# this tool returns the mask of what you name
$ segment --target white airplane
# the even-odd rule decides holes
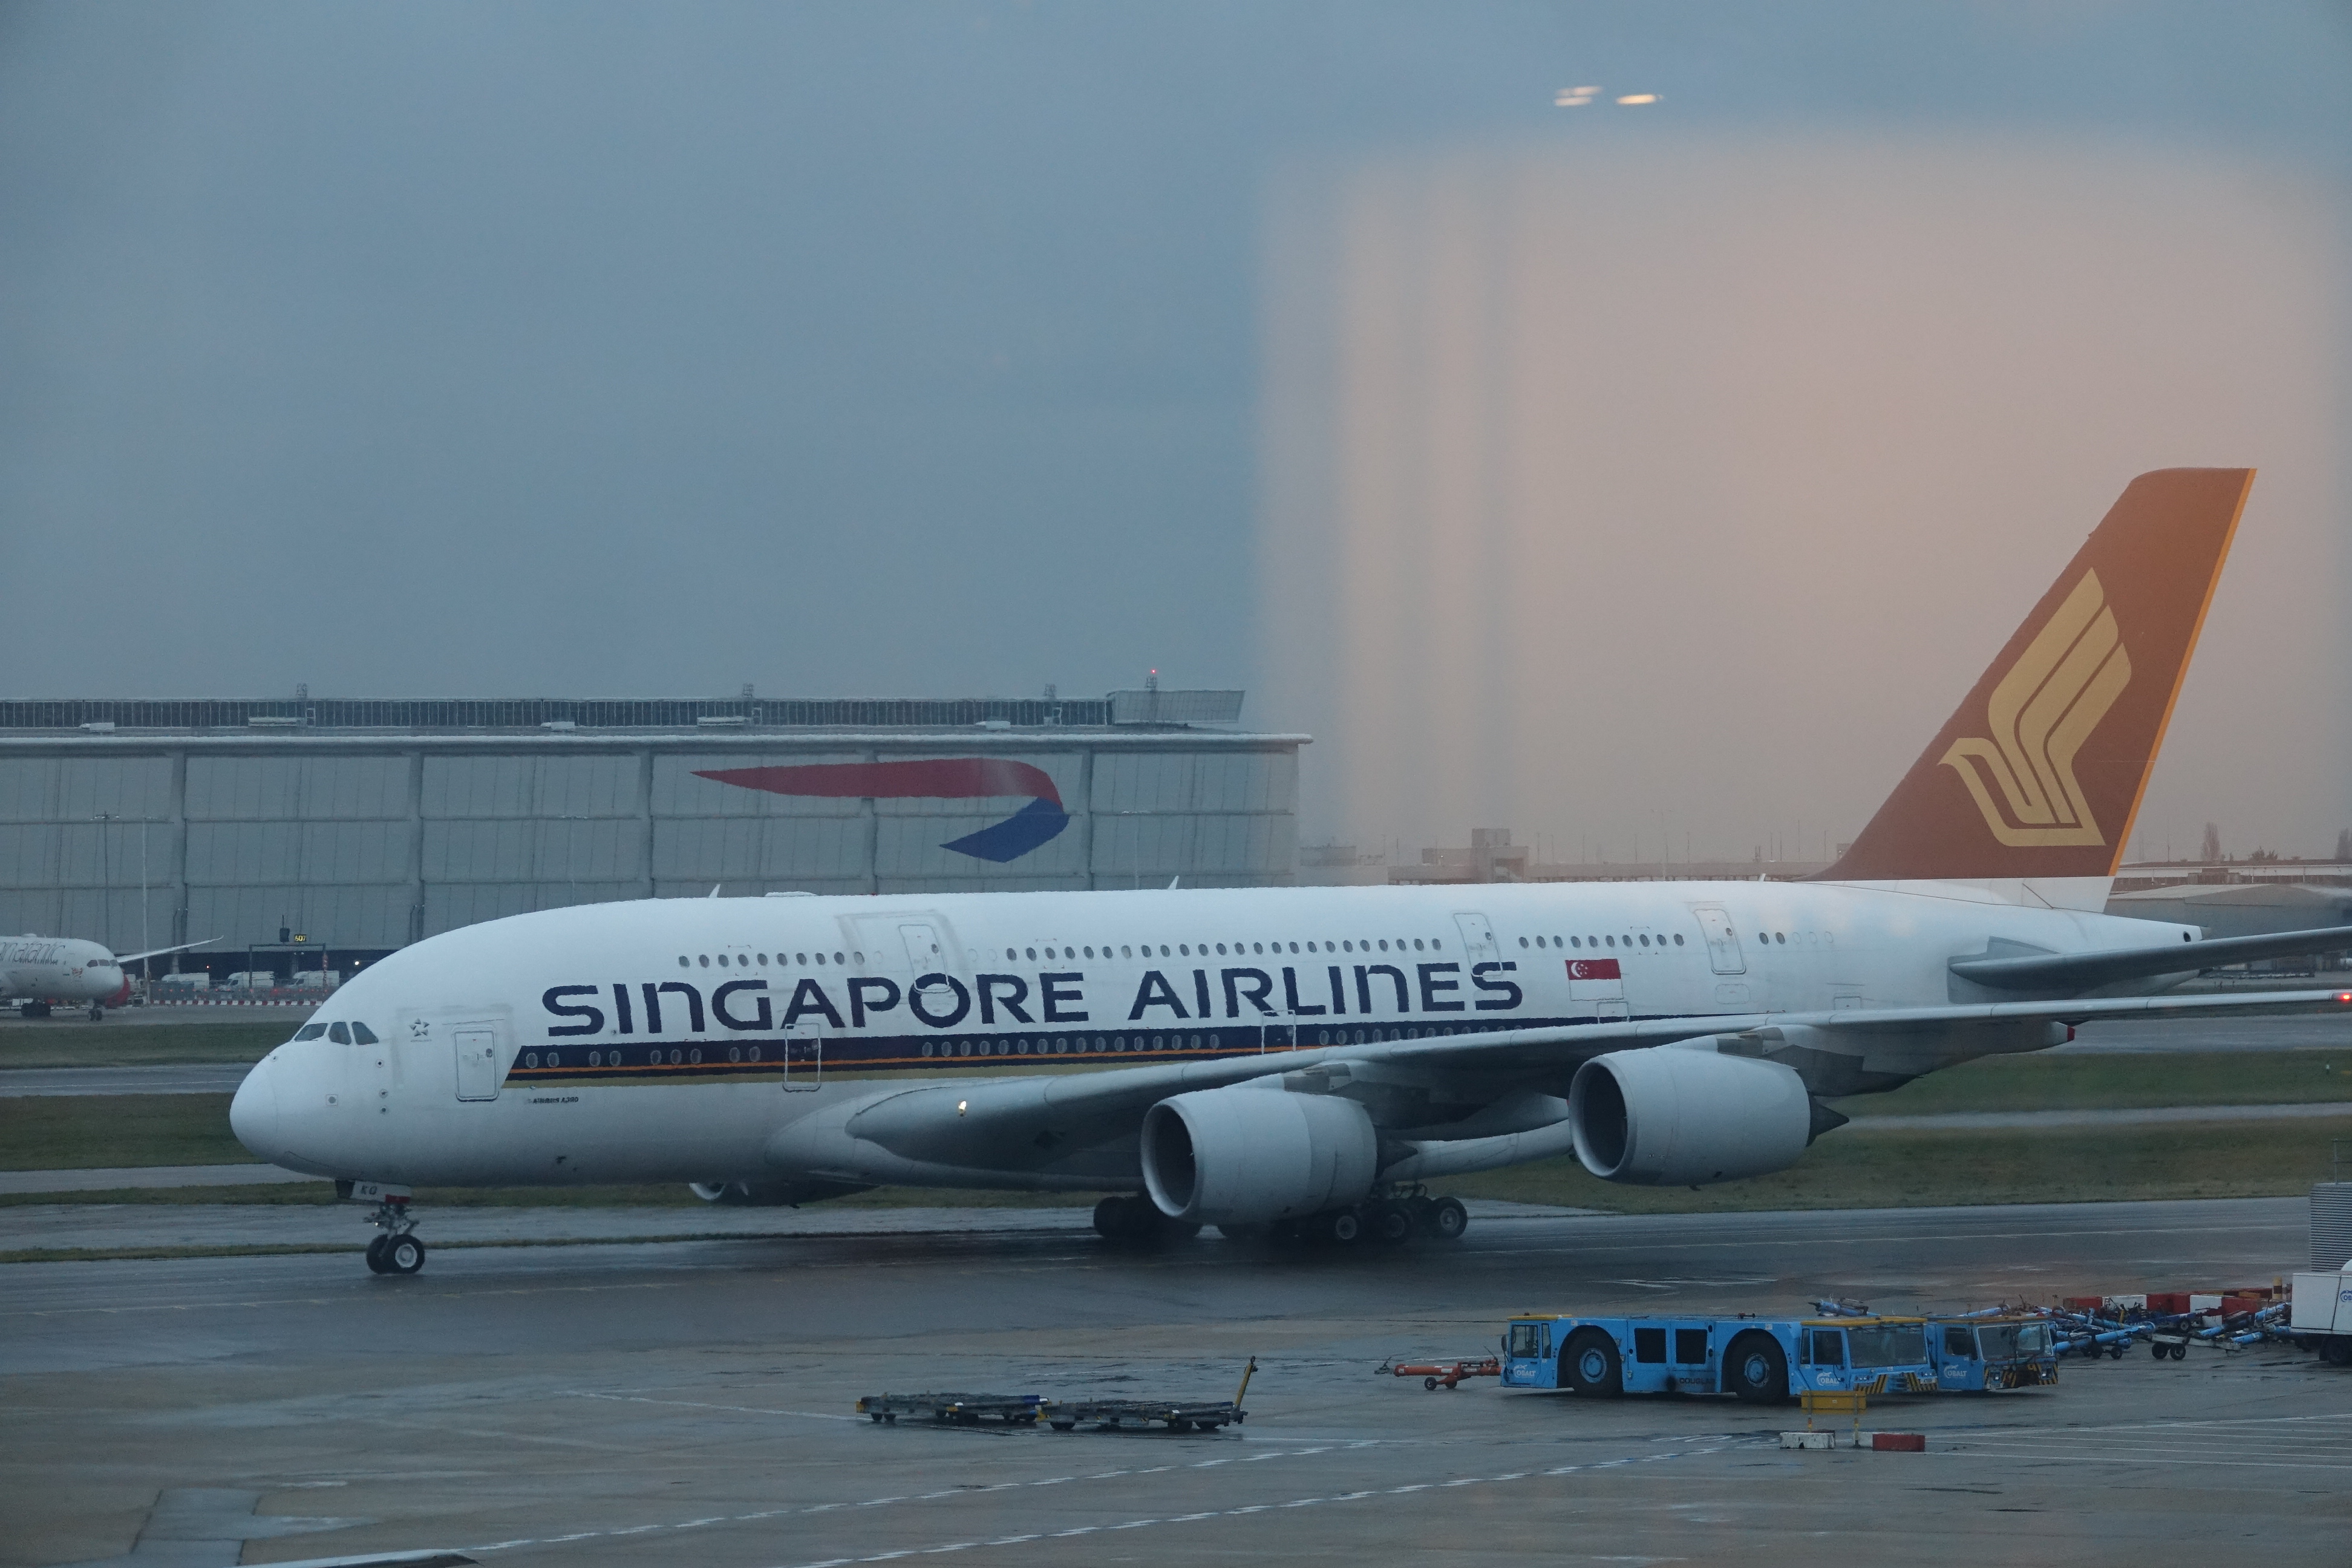
[[[2248,486],[2251,470],[2168,470],[2137,479],[1839,864],[1823,880],[708,899],[590,905],[516,916],[426,939],[356,976],[244,1080],[231,1109],[235,1134],[261,1159],[350,1184],[345,1194],[377,1203],[372,1268],[413,1274],[425,1257],[406,1198],[414,1186],[688,1181],[705,1197],[795,1202],[883,1184],[1103,1192],[1096,1226],[1115,1240],[1214,1224],[1230,1236],[1302,1228],[1333,1240],[1460,1235],[1465,1211],[1422,1182],[1570,1152],[1612,1182],[1702,1184],[1780,1170],[1843,1119],[1822,1103],[1990,1053],[2040,1050],[2104,1019],[2338,1009],[2352,1016],[2352,991],[2161,995],[2210,967],[2352,945],[2352,928],[2207,942],[2195,929],[2100,913]]]
[[[126,966],[137,961],[205,946],[215,939],[119,956],[99,942],[27,933],[17,937],[0,937],[0,1002],[16,1000],[21,1016],[47,1017],[58,1005],[85,1009],[90,1022],[101,1021],[106,1007],[124,1005],[131,991]]]

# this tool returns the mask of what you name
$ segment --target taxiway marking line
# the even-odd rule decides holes
[[[926,1494],[887,1496],[857,1501],[842,1500],[790,1508],[774,1509],[728,1516],[711,1516],[677,1523],[658,1523],[583,1532],[556,1538],[527,1538],[463,1548],[469,1552],[488,1552],[583,1540],[633,1536],[667,1531],[684,1531],[720,1523],[751,1522],[795,1515],[804,1516],[950,1498],[971,1497],[999,1491],[1055,1486],[1081,1480],[1101,1480],[1169,1473],[1180,1468],[1208,1468],[1232,1461],[1230,1457],[1182,1466],[1171,1465],[1115,1470],[1083,1476],[1060,1476],[1024,1481],[1010,1481],[976,1488],[960,1488]],[[1276,1451],[1251,1457],[1252,1461],[1332,1453],[1336,1444],[1320,1447]],[[582,1396],[644,1403],[688,1405],[692,1407],[730,1410],[751,1408],[654,1400],[638,1396],[578,1394]],[[978,1542],[908,1550],[892,1554],[898,1556],[1004,1543],[997,1542]],[[806,1415],[811,1413],[754,1411],[764,1414]],[[1351,1448],[1370,1446],[1360,1443],[1346,1446]],[[826,1415],[830,1419],[856,1419]]]
[[[1055,1539],[1256,1514],[1274,1510],[1286,1510],[1413,1494],[1432,1488],[1504,1484],[1533,1477],[1552,1478],[1717,1453],[1733,1444],[1719,1440],[1712,1446],[1590,1463],[1366,1489],[1194,1512],[1178,1516],[1138,1518],[1112,1524],[1078,1526],[1051,1532]],[[711,1516],[674,1524],[652,1524],[604,1531],[588,1531],[551,1538],[524,1538],[460,1548],[475,1553],[699,1528],[715,1524],[754,1521],[925,1499],[881,1498],[864,1503],[837,1502],[727,1516]],[[978,1541],[961,1541],[800,1564],[794,1568],[831,1568],[1026,1542],[1046,1538],[1043,1531]],[[1038,1481],[1008,1483],[980,1489],[984,1491],[1057,1484],[1076,1479],[1099,1479],[1171,1472],[1179,1468],[1173,1465]],[[1333,1451],[1328,1446],[1311,1449],[1286,1450],[1261,1458],[1299,1457]],[[1211,1461],[1184,1468],[1204,1468],[1219,1461]]]
[[[1120,1531],[1216,1519],[1243,1517],[1274,1510],[1290,1510],[1405,1495],[1427,1489],[1431,1486],[1498,1485],[1536,1476],[1548,1478],[1722,1452],[1720,1446],[1668,1452],[1591,1464],[1558,1467],[1539,1472],[1527,1471],[1461,1479],[1440,1483],[1422,1483],[1296,1499],[1277,1503],[1264,1503],[1166,1517],[1146,1517],[1108,1525],[1083,1526],[1050,1532],[1056,1540],[1097,1532]],[[893,1561],[905,1556],[1033,1541],[1042,1537],[1033,1533],[979,1542],[959,1542],[925,1548],[905,1548],[859,1556],[838,1557],[793,1565],[790,1568],[851,1568],[856,1564]]]

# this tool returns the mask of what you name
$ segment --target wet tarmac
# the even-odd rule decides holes
[[[2305,1252],[2305,1205],[2279,1200],[1654,1217],[1573,1215],[1478,1223],[1459,1245],[1271,1254],[1206,1237],[1152,1252],[1118,1251],[1068,1227],[1010,1231],[969,1210],[956,1231],[438,1251],[415,1279],[372,1277],[352,1254],[0,1267],[0,1564],[101,1561],[128,1552],[159,1507],[184,1530],[244,1530],[246,1562],[448,1546],[491,1563],[837,1564],[927,1555],[1007,1564],[1170,1561],[2134,1563],[2257,1556],[2267,1564],[2340,1564],[2352,1516],[2352,1375],[2283,1349],[2069,1365],[2057,1389],[1880,1402],[1864,1425],[1928,1433],[1927,1454],[1785,1453],[1774,1436],[1801,1416],[1707,1398],[1593,1402],[1375,1376],[1383,1357],[1483,1355],[1513,1311],[1790,1312],[1828,1295],[1893,1310],[2092,1291],[2268,1282]],[[1223,1433],[1102,1435],[868,1425],[851,1411],[860,1394],[931,1388],[1227,1397],[1254,1353],[1248,1423]]]

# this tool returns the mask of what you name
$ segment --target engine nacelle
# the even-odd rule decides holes
[[[1156,1207],[1171,1218],[1206,1224],[1253,1224],[1307,1215],[1359,1202],[1370,1192],[1378,1164],[1378,1139],[1365,1108],[1349,1098],[1237,1085],[1181,1094],[1155,1104],[1146,1115],[1141,1134],[1141,1158],[1146,1184]]]
[[[1697,1048],[1664,1047],[1612,1052],[1585,1062],[1572,1080],[1569,1107],[1577,1156],[1587,1170],[1601,1179],[1637,1184],[1699,1184],[1784,1170],[1801,1155],[1812,1136],[1813,1118],[1810,1096],[1798,1073],[1782,1064]]]

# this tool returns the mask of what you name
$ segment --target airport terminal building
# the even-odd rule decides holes
[[[1241,692],[1147,691],[1086,700],[350,700],[0,702],[0,931],[90,937],[122,953],[217,936],[219,944],[182,963],[215,970],[348,967],[428,935],[509,914],[593,900],[795,891],[856,893],[1193,886],[1279,886],[1296,880],[1297,764],[1305,736],[1238,731]]]

